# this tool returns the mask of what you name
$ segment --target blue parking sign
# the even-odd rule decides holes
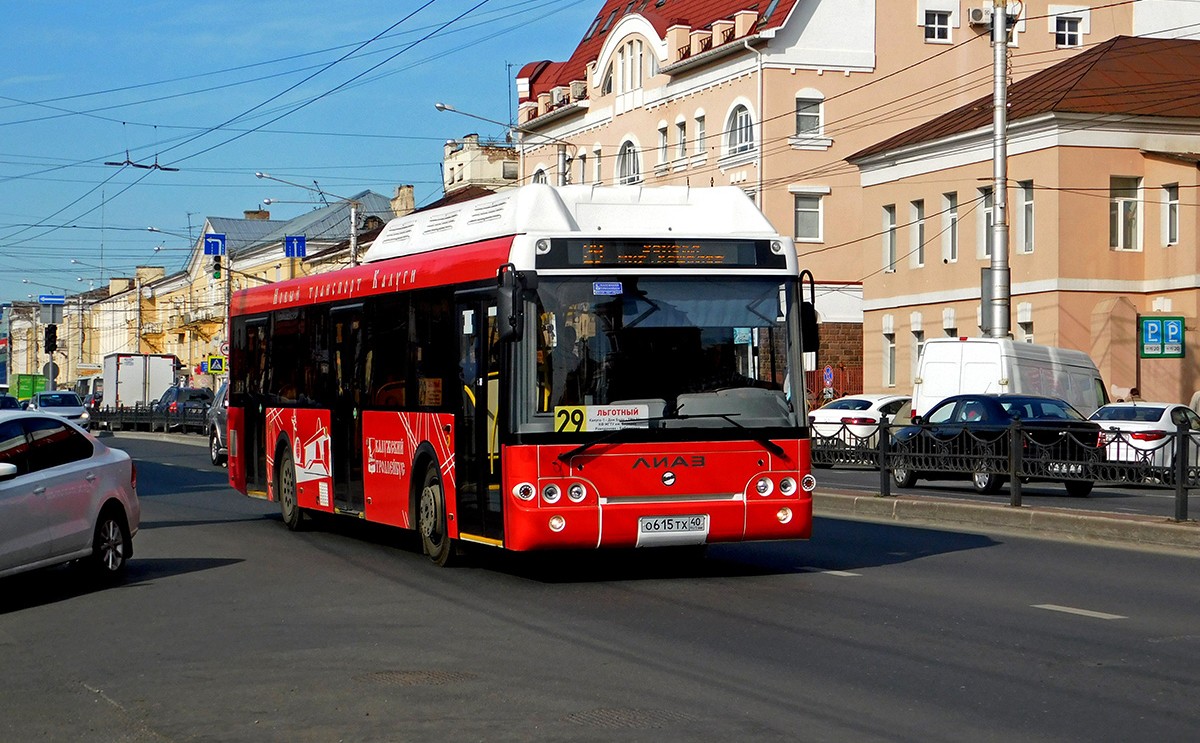
[[[1184,317],[1159,317],[1141,316],[1139,320],[1139,357],[1144,358],[1181,358],[1185,356],[1186,338],[1185,333],[1186,329]]]

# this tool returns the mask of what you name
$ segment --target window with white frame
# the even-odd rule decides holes
[[[1179,241],[1179,184],[1166,184],[1163,188],[1163,198],[1164,212],[1163,216],[1164,234],[1164,245],[1176,245]]]
[[[896,223],[896,210],[895,205],[885,205],[883,209],[883,237],[884,269],[889,272],[895,272],[897,256]]]
[[[795,132],[797,136],[822,136],[822,100],[818,98],[797,97],[795,104],[795,121],[796,127]]]
[[[1056,16],[1055,21],[1055,42],[1057,48],[1072,48],[1082,46],[1082,19],[1075,16]]]
[[[950,43],[951,12],[944,10],[926,10],[924,16],[924,38],[927,43]]]
[[[537,184],[548,184],[547,172],[543,169],[539,169],[534,172],[530,182]]]
[[[922,268],[925,264],[925,207],[924,200],[915,200],[910,203],[912,237],[913,243],[913,266]]]
[[[983,230],[981,243],[983,247],[983,258],[990,258],[993,250],[994,236],[993,230],[995,223],[993,192],[991,187],[979,188],[979,196],[981,203],[980,219]]]
[[[502,164],[502,178],[506,180],[515,180],[519,177],[518,166],[519,164],[515,161],[504,161]]]
[[[943,257],[948,262],[957,262],[959,246],[958,242],[959,233],[958,197],[956,192],[948,192],[943,194],[943,231],[942,236],[944,253]]]
[[[680,119],[676,121],[675,127],[676,131],[676,140],[675,157],[678,159],[685,158],[688,152],[687,145],[687,129],[685,120]]]
[[[738,105],[731,113],[728,121],[727,130],[728,154],[735,154],[748,152],[754,149],[753,125],[749,109],[743,105]]]
[[[703,114],[698,114],[695,119],[695,135],[696,155],[702,155],[706,154],[706,140],[705,117]]]
[[[911,375],[915,378],[917,374],[920,355],[925,342],[925,334],[923,330],[914,330],[912,331],[913,341],[911,364]]]
[[[587,168],[588,164],[586,153],[580,153],[578,157],[579,167],[579,176],[581,184],[587,184],[589,176]]]
[[[593,181],[598,185],[603,183],[601,165],[602,167],[602,149],[599,147],[595,147],[593,151],[593,164],[594,172]]]
[[[665,122],[659,124],[658,133],[658,142],[657,155],[659,164],[666,163],[668,158],[668,130]]]
[[[883,382],[886,387],[896,387],[896,341],[894,333],[883,333]]]
[[[794,235],[796,239],[808,242],[819,242],[822,238],[822,196],[818,194],[794,194],[795,217],[794,222]]]
[[[617,158],[618,182],[622,185],[635,184],[641,182],[641,172],[637,148],[632,141],[626,141],[620,147]]]
[[[613,93],[613,87],[614,75],[612,62],[606,68],[602,79],[601,88],[601,95],[608,95]]]
[[[1019,181],[1017,185],[1019,194],[1021,199],[1019,247],[1019,251],[1026,254],[1034,252],[1035,240],[1034,186],[1033,181]]]
[[[1139,246],[1139,218],[1140,206],[1139,201],[1140,179],[1135,177],[1119,177],[1115,176],[1110,178],[1110,248],[1118,250],[1137,250]]]

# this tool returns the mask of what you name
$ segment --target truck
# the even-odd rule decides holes
[[[174,382],[181,362],[175,355],[167,354],[113,353],[104,356],[101,386],[103,397],[101,406],[116,408],[128,408],[152,405]]]
[[[923,416],[940,401],[952,395],[970,393],[1017,393],[1049,396],[1064,400],[1086,417],[1110,400],[1100,372],[1091,357],[1082,351],[1014,341],[1006,338],[979,338],[959,337],[931,339],[925,342],[919,356],[911,406],[911,416]]]

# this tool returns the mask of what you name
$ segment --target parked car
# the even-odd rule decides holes
[[[213,393],[211,389],[173,385],[167,389],[153,407],[152,429],[161,425],[164,431],[178,429],[186,432],[190,428],[203,431],[205,416],[213,399]]]
[[[1090,419],[1100,424],[1104,431],[1106,459],[1111,462],[1123,462],[1143,464],[1158,468],[1172,468],[1176,460],[1176,432],[1182,423],[1190,432],[1188,466],[1195,467],[1200,461],[1200,416],[1187,405],[1161,402],[1121,402],[1107,404],[1093,413]],[[1161,474],[1169,476],[1174,473],[1167,469]]]
[[[1103,459],[1100,424],[1087,420],[1067,402],[1056,398],[1011,394],[968,394],[951,396],[937,404],[926,415],[913,418],[914,425],[903,428],[895,436],[895,463],[892,469],[893,482],[900,487],[911,487],[919,479],[971,479],[976,492],[995,493],[1007,479],[1011,432],[1014,421],[1020,421],[1022,436],[1022,480],[1062,481],[1071,496],[1085,496],[1092,491],[1091,463]]]
[[[224,381],[220,386],[206,415],[205,424],[209,439],[210,460],[214,466],[222,466],[227,460],[227,397],[228,381]]]
[[[75,560],[85,560],[94,572],[108,580],[124,575],[140,521],[140,506],[136,492],[136,469],[128,453],[108,447],[67,420],[42,412],[27,412],[0,410],[0,577]]]
[[[91,414],[77,394],[72,391],[45,391],[35,393],[30,400],[28,409],[41,411],[62,417],[75,423],[85,430],[90,430],[91,424]]]
[[[809,418],[814,436],[822,438],[839,440],[850,446],[873,447],[877,444],[880,426],[889,424],[900,410],[912,399],[908,396],[888,394],[861,394],[840,398],[810,412]]]
[[[0,410],[17,410],[21,409],[20,401],[15,396],[7,395],[0,395]]]

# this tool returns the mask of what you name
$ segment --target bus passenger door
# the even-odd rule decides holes
[[[365,370],[366,356],[363,344],[363,304],[331,308],[333,394],[332,399],[330,441],[334,488],[334,504],[337,509],[361,513],[364,509],[364,498],[362,464],[361,396],[365,387]]]
[[[502,499],[500,489],[500,473],[498,411],[500,392],[500,358],[502,348],[494,344],[496,332],[496,301],[475,297],[460,297],[457,306],[460,353],[461,407],[455,442],[456,482],[460,533],[499,541],[503,539]]]
[[[248,320],[236,341],[245,371],[239,375],[244,384],[240,397],[243,408],[243,431],[241,445],[245,471],[247,492],[251,494],[265,494],[267,489],[265,407],[269,403],[266,386],[268,357],[267,340],[267,318]]]

